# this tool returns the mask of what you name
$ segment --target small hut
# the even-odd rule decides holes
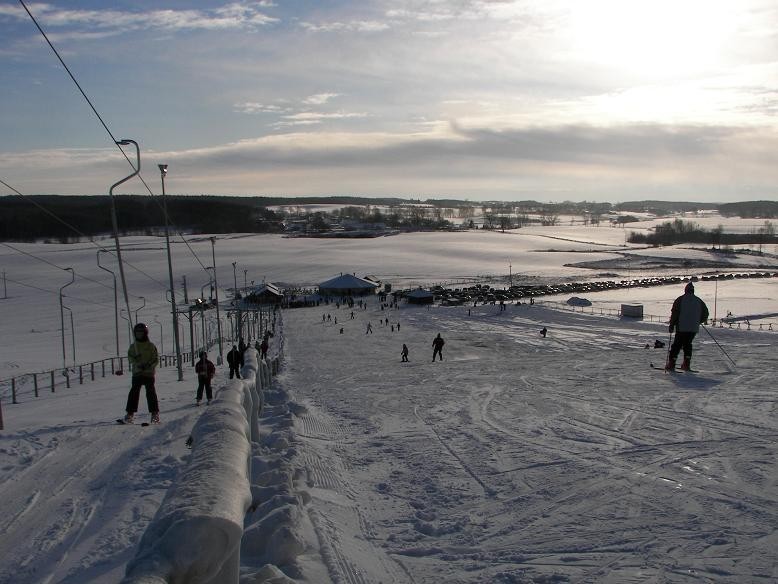
[[[246,304],[263,305],[276,305],[282,303],[284,295],[277,286],[271,283],[266,283],[254,288],[247,294],[244,300]]]

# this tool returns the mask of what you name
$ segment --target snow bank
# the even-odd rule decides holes
[[[307,545],[301,531],[302,506],[310,499],[293,491],[295,473],[287,462],[294,451],[289,448],[292,415],[289,406],[281,403],[271,390],[274,376],[278,374],[283,343],[282,328],[279,324],[275,332],[273,358],[259,361],[257,352],[250,348],[246,350],[242,378],[232,380],[218,392],[217,398],[200,417],[191,434],[192,453],[190,463],[177,478],[141,540],[135,558],[128,564],[123,584],[227,584],[241,581],[273,583],[293,582],[276,566],[284,566],[288,572]],[[259,425],[263,410],[263,396],[266,392],[273,396],[274,405],[283,407],[287,413],[271,412],[267,427]],[[245,550],[248,564],[259,569],[249,570],[241,577],[241,549]]]
[[[192,454],[190,463],[180,474],[142,538],[135,558],[128,564],[124,584],[180,583],[197,584],[219,584],[239,581],[240,545],[246,513],[252,505],[251,484],[251,440],[260,438],[257,419],[261,402],[256,387],[256,381],[262,368],[258,365],[256,351],[249,349],[246,353],[243,380],[232,380],[221,390],[213,404],[206,409],[192,431]]]

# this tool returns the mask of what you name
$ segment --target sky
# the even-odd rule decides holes
[[[592,200],[616,202],[648,198],[724,202],[775,198],[778,194],[778,167],[772,158],[778,149],[778,4],[772,0],[713,1],[531,0],[254,1],[250,2],[73,1],[26,4],[109,127],[105,130],[19,2],[0,2],[0,178],[24,194],[105,194],[130,168],[112,140],[130,138],[141,144],[141,173],[153,193],[162,191],[156,164],[168,163],[168,194],[305,195],[389,196],[483,200]],[[136,178],[115,192],[144,193],[147,188]]]

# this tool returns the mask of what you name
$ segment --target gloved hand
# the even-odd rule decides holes
[[[669,333],[673,333],[675,328],[673,324],[669,325]]]

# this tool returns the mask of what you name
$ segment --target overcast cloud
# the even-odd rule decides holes
[[[718,2],[657,0],[625,4],[620,0],[562,1],[396,0],[384,2],[245,2],[149,3],[119,4],[72,1],[27,4],[118,138],[130,137],[141,143],[144,178],[156,189],[156,163],[170,164],[166,185],[171,193],[309,195],[336,194],[551,200],[673,198],[718,201],[775,198],[778,188],[776,116],[778,112],[778,11],[773,1]],[[0,4],[0,66],[6,89],[0,96],[0,177],[24,193],[100,194],[128,168],[20,4]],[[128,182],[123,192],[144,192],[140,182]]]

